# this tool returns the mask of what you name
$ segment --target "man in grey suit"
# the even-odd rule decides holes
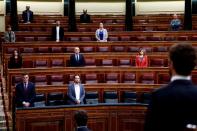
[[[83,104],[84,102],[85,95],[85,91],[84,87],[80,82],[80,77],[79,75],[75,75],[74,78],[74,82],[68,86],[68,92],[67,96],[68,94],[68,99],[67,103],[71,105]]]
[[[15,42],[15,34],[12,30],[11,26],[9,24],[6,28],[7,30],[4,34],[4,41],[7,42]]]
[[[197,60],[196,51],[194,47],[189,44],[183,43],[181,44],[177,44],[172,46],[169,53],[170,63],[169,68],[172,76],[171,78],[171,82],[167,85],[157,90],[152,93],[152,98],[148,108],[147,115],[145,123],[145,131],[184,131],[188,128],[192,127],[196,127],[197,121],[197,86],[192,83],[191,78],[191,73],[196,65]]]

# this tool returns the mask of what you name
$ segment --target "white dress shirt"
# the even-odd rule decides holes
[[[171,82],[175,81],[176,80],[191,80],[191,76],[183,76],[179,75],[175,75],[171,77]]]
[[[58,26],[56,26],[56,40],[60,40],[59,31],[60,33],[60,27]]]
[[[24,88],[27,89],[28,87],[28,82],[24,83]]]
[[[79,84],[74,84],[75,91],[75,95],[77,100],[80,100],[80,88]]]

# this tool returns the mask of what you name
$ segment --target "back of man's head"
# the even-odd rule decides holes
[[[196,53],[196,49],[190,44],[184,43],[179,43],[181,44],[176,44],[172,46],[171,47],[169,53],[170,60],[173,68],[178,75],[181,75],[186,76],[190,75],[192,70],[193,70],[196,65],[197,59]]]
[[[83,9],[83,13],[86,14],[87,13],[87,9]]]
[[[86,126],[87,125],[88,115],[87,117],[87,112],[84,110],[78,110],[80,111],[76,111],[74,117],[74,118],[76,122],[77,126]]]
[[[30,10],[30,6],[26,6],[26,10]]]

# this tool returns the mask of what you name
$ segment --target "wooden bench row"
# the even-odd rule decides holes
[[[171,30],[170,27],[169,23],[165,24],[157,23],[159,24],[151,23],[143,23],[139,24],[134,24],[133,26],[133,30],[136,31],[147,31],[145,30],[152,31],[166,31]],[[19,30],[22,31],[51,31],[55,24],[51,24],[41,23],[40,24],[36,23],[33,23],[29,24],[19,24]],[[77,30],[80,32],[95,32],[98,27],[99,27],[98,23],[89,23],[85,24],[77,24]],[[124,24],[116,23],[112,24],[105,24],[104,27],[109,31],[124,31],[125,29],[125,28]],[[64,31],[68,31],[68,23],[61,23],[62,27],[64,27]],[[194,24],[193,26],[193,30],[195,30],[197,29],[197,25]]]
[[[133,67],[137,66],[135,65],[136,53],[90,53],[86,53],[85,55],[84,53],[85,61],[85,67],[92,67],[99,68],[99,66],[122,66]],[[47,68],[66,67],[70,67],[70,55],[72,54],[65,54],[61,53],[55,54],[46,54],[33,53],[27,54],[23,53],[22,56],[22,68]],[[167,54],[154,53],[152,54],[148,54],[148,66],[151,67],[167,67],[168,65],[168,58]],[[6,71],[9,67],[10,54],[3,58],[3,68],[6,75]]]
[[[115,67],[81,67],[77,68],[73,67],[61,68],[30,68],[16,69],[12,69],[8,70],[7,75],[7,82],[8,88],[12,85],[16,85],[21,79],[21,73],[25,72],[29,72],[31,81],[35,82],[38,85],[61,85],[71,83],[73,80],[73,75],[76,74],[80,74],[82,82],[83,83],[134,83],[155,84],[159,84],[168,83],[170,78],[168,71],[169,69],[166,67],[150,67],[146,68],[126,67],[119,67],[113,66]],[[193,74],[193,79],[196,79],[196,69]],[[19,73],[14,74],[10,74],[16,71]]]
[[[17,109],[16,112],[16,131],[26,131],[26,129],[33,131],[37,131],[41,129],[44,129],[48,131],[60,131],[64,130],[73,131],[75,126],[74,121],[74,112],[77,110],[86,110],[88,115],[88,128],[89,128],[94,131],[129,131],[127,130],[136,131],[143,131],[144,120],[147,107],[142,105],[134,105],[130,104],[124,105],[119,104],[117,105],[104,105],[82,106],[74,106],[68,107],[70,106],[60,107],[37,108],[23,109]]]
[[[170,77],[168,68],[160,67],[161,68],[155,67],[142,68],[126,67],[101,67],[97,68],[87,67],[86,68],[82,67],[74,68],[70,67],[70,68],[66,67],[68,68],[30,68],[16,69],[8,70],[6,78],[7,91],[10,92],[12,84],[13,86],[21,80],[21,74],[27,71],[30,75],[30,79],[35,82],[41,85],[61,85],[70,83],[73,79],[73,75],[75,74],[79,74],[81,76],[82,82],[89,83],[138,83],[153,84],[157,84],[168,83]],[[195,84],[197,81],[197,70],[194,70],[192,74],[192,78]]]
[[[18,50],[21,53],[69,53],[73,53],[74,51],[74,47],[78,47],[80,48],[80,52],[84,53],[103,52],[138,52],[140,48],[143,48],[147,50],[145,51],[149,53],[152,52],[166,52],[168,51],[170,46],[179,42],[171,41],[133,41],[125,42],[127,41],[121,42],[107,42],[103,44],[104,43],[96,42],[59,42],[59,43],[51,41],[47,41],[45,42],[26,42],[6,43],[2,43],[2,53],[3,55],[8,54],[12,54],[14,50]],[[194,46],[197,46],[197,42],[193,41],[189,41],[186,43],[190,43]]]
[[[85,84],[84,86],[85,90],[85,94],[87,94],[87,95],[84,100],[85,103],[85,99],[88,99],[88,94],[89,94],[93,93],[97,95],[98,103],[105,103],[105,92],[113,92],[117,93],[117,97],[118,103],[127,103],[123,100],[125,100],[126,96],[123,95],[126,93],[135,93],[135,96],[132,98],[136,100],[132,102],[135,103],[143,103],[147,104],[145,100],[151,100],[143,97],[147,97],[143,95],[151,96],[150,95],[150,93],[154,90],[165,85],[155,84],[150,85],[140,84],[121,84],[123,83],[117,84],[113,84],[109,83],[105,84],[100,83],[98,84]],[[46,103],[50,100],[49,96],[50,94],[55,96],[55,94],[56,94],[62,97],[58,99],[64,101],[62,104],[62,105],[67,104],[66,101],[68,99],[67,96],[68,85],[62,85],[53,86],[55,85],[49,86],[44,86],[36,85],[36,93],[38,97],[40,96],[43,98],[39,98],[43,100],[35,99],[35,102],[39,102],[40,101],[44,102],[45,106],[49,105]],[[13,87],[12,93],[15,94],[15,87]]]
[[[124,93],[127,92],[131,92],[136,93],[136,102],[139,103],[146,103],[145,100],[149,100],[144,98],[144,95],[148,95],[154,90],[164,85],[162,84],[140,84],[122,83],[95,83],[91,83],[87,84],[84,84],[86,94],[93,92],[97,92],[98,94],[98,101],[99,103],[103,103],[104,101],[104,92],[116,92],[118,101],[120,103],[124,101]],[[62,98],[61,100],[65,101],[64,104],[66,104],[67,94],[67,90],[68,84],[60,85],[37,85],[36,83],[36,93],[38,96],[42,94],[42,101],[46,102],[45,103],[46,106],[47,104],[48,99],[49,101],[48,95],[51,94],[62,94]],[[12,109],[12,99],[14,95],[15,97],[15,86],[12,86],[9,95],[9,109]],[[34,101],[38,102],[41,100],[36,100]]]
[[[173,41],[177,40],[180,41],[197,40],[196,31],[174,31],[176,32],[168,31],[155,31],[157,32],[151,31],[139,31],[125,32],[127,31],[120,32],[116,31],[118,32],[109,32],[109,40],[111,36],[111,40],[113,41],[117,41],[123,39],[126,41],[136,41],[134,40],[141,41],[148,41],[146,40],[159,41],[164,40],[169,41]],[[48,38],[48,41],[51,37],[51,32],[26,32],[18,31],[20,32],[16,32],[16,35],[17,41],[34,41],[41,40],[46,41]],[[64,34],[64,38],[65,40],[76,41],[89,41],[94,40],[95,42],[95,32],[68,32]],[[2,38],[3,37],[3,33],[1,33]],[[124,37],[127,37],[125,40]]]
[[[142,15],[140,16],[133,16],[133,22],[136,23],[168,23],[172,20],[172,15]],[[123,15],[91,15],[91,19],[93,23],[97,23],[101,22],[106,23],[114,23],[112,22],[122,23],[124,22],[125,16]],[[55,22],[55,20],[58,20],[68,22],[68,17],[66,16],[54,16],[34,15],[34,22],[37,23],[37,22],[48,23]],[[195,22],[197,20],[197,16],[193,14],[192,19]],[[183,15],[179,16],[179,18],[182,22],[184,21],[183,19]],[[79,22],[79,16],[76,17],[77,22]],[[20,14],[19,16],[19,20],[22,19]]]
[[[80,48],[80,52],[85,53],[104,52],[118,52],[118,53],[122,52],[127,52],[134,53],[138,52],[140,48],[144,48],[145,49],[147,53],[156,52],[168,52],[170,46],[174,44],[179,43],[178,41],[135,41],[109,42],[102,43],[98,42],[59,42],[59,43],[51,41],[42,42],[38,41],[34,42],[30,42],[26,42],[6,43],[2,43],[2,52],[3,56],[7,54],[12,54],[14,50],[18,50],[21,53],[54,53],[52,54],[59,53],[73,53],[74,51],[74,47],[78,47]],[[191,43],[193,46],[197,46],[197,42],[195,41],[187,41],[187,43]]]

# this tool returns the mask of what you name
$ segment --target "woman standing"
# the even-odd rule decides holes
[[[148,65],[148,59],[146,54],[145,53],[145,49],[141,49],[140,48],[139,53],[136,57],[136,67],[147,67]]]
[[[22,66],[22,58],[19,54],[17,50],[14,50],[14,51],[11,57],[10,58],[9,64],[9,68],[21,68]]]
[[[107,30],[103,27],[103,23],[100,23],[99,25],[99,29],[97,29],[95,34],[97,41],[102,42],[107,42],[108,34]]]

